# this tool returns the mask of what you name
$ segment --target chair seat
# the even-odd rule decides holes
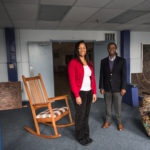
[[[54,117],[55,118],[58,116],[62,115],[64,112],[68,111],[68,107],[63,107],[59,108],[55,108],[53,109]],[[38,114],[37,114],[36,118],[39,118],[37,119],[42,118],[51,118],[50,110],[48,109],[47,109],[43,111]]]

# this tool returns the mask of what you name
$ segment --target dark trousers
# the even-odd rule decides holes
[[[72,98],[75,108],[75,127],[76,137],[79,141],[80,140],[86,137],[89,137],[89,126],[88,122],[89,116],[91,105],[92,99],[92,95],[93,95],[91,91],[80,91],[79,94],[82,100],[82,104],[80,105],[77,104],[76,101],[75,97],[73,93],[71,94]]]
[[[114,108],[117,121],[118,124],[121,124],[121,107],[122,97],[120,92],[105,92],[104,97],[106,105],[106,122],[110,122],[109,123],[111,122],[112,108],[112,104],[114,104]]]

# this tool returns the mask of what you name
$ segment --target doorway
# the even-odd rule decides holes
[[[54,86],[55,96],[66,95],[64,94],[70,95],[70,87],[68,75],[68,67],[69,61],[73,58],[74,54],[75,44],[77,42],[57,42],[57,41],[52,43],[53,54],[53,58],[54,76]],[[90,59],[93,61],[93,51],[94,43],[92,42],[87,42],[86,41],[89,54]]]

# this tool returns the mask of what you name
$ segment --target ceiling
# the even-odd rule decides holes
[[[150,0],[0,0],[0,28],[11,27],[25,29],[45,29],[68,30],[125,30],[130,29],[128,30],[143,31],[150,31]]]

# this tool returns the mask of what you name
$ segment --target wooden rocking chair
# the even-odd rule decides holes
[[[61,134],[58,134],[57,127],[64,127],[74,125],[74,123],[72,120],[72,118],[68,102],[68,98],[67,95],[52,98],[48,98],[48,96],[43,82],[42,78],[40,74],[38,74],[38,76],[27,78],[26,78],[23,76],[22,76],[25,87],[29,100],[32,112],[34,122],[36,130],[36,132],[30,128],[26,126],[25,129],[29,132],[35,135],[45,138],[57,138],[61,136]],[[51,136],[40,134],[39,126],[38,123],[42,123],[46,125],[51,126],[55,129],[54,130],[55,135],[49,135]],[[56,108],[52,109],[51,101],[56,101],[60,100],[65,100],[66,106],[67,107]],[[56,126],[56,122],[66,115],[69,115],[70,122],[69,124],[57,125]],[[43,111],[38,114],[36,114],[36,110],[43,107],[45,107],[49,108]]]

